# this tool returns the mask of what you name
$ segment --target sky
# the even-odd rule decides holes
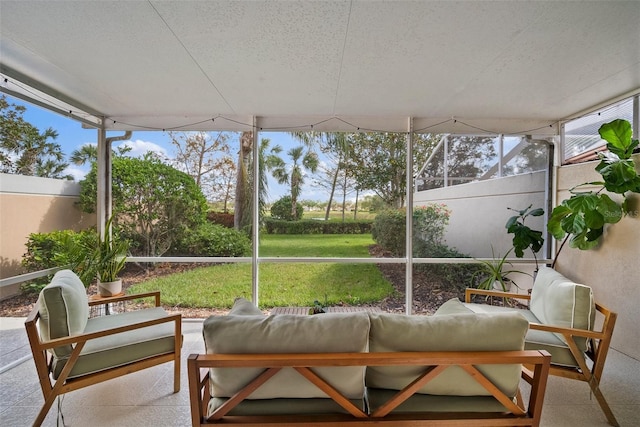
[[[73,151],[88,143],[96,144],[98,135],[97,129],[84,129],[80,122],[37,106],[7,95],[10,104],[23,105],[27,108],[22,117],[28,122],[38,128],[41,132],[50,127],[59,133],[55,141],[60,145],[67,161]],[[133,148],[127,155],[135,157],[139,157],[150,151],[160,152],[164,157],[175,158],[175,150],[171,143],[168,133],[160,131],[134,131],[130,141],[117,141],[113,143],[114,149],[123,144]],[[300,144],[288,134],[280,132],[264,132],[259,135],[263,138],[270,138],[272,147],[278,144],[283,148],[282,157],[286,159],[286,150]],[[307,179],[301,199],[324,201],[328,200],[328,195],[324,190],[313,188]],[[269,175],[269,199],[272,203],[289,192],[287,186],[279,184]],[[89,165],[79,166],[71,164],[64,173],[72,175],[76,181],[80,181],[90,169]],[[234,161],[236,160],[238,143],[237,138],[230,140]],[[122,131],[108,131],[107,137],[122,135]]]

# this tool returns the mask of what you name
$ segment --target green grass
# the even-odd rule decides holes
[[[393,293],[393,287],[382,275],[374,264],[298,263],[261,263],[259,267],[259,296],[261,309],[277,306],[311,306],[315,299],[333,306],[340,303],[355,304],[376,302]],[[251,299],[251,264],[222,264],[192,270],[154,279],[130,287],[130,293],[160,290],[163,303],[174,306],[230,308],[236,296]],[[315,235],[295,236],[270,235],[261,237],[261,256],[356,257],[369,257],[367,246],[373,243],[370,235]]]
[[[260,246],[259,251],[261,256],[272,257],[369,257],[368,246],[374,244],[374,242],[370,234],[362,235],[355,235],[348,234],[344,235],[262,235],[260,238]]]

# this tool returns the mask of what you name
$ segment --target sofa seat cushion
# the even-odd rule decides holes
[[[558,365],[575,367],[579,366],[565,341],[558,338],[555,333],[531,329],[530,328],[525,337],[525,350],[547,350],[552,356],[552,363]],[[521,314],[531,323],[541,323],[539,319],[529,310],[510,307],[497,306],[493,306],[486,304],[464,303],[460,303],[460,306],[475,313],[492,313],[517,312]]]
[[[111,335],[87,341],[69,377],[71,378],[123,365],[157,355],[173,352],[175,348],[175,322],[167,322],[161,324]],[[160,307],[147,309],[139,310],[89,319],[84,332],[91,333],[140,322],[166,317],[167,313]],[[54,378],[58,377],[68,358],[54,358]]]
[[[498,401],[493,396],[453,396],[439,395],[415,394],[408,399],[392,411],[392,413],[433,412],[508,412],[507,408]],[[371,413],[384,404],[398,392],[394,390],[371,388],[367,388],[366,394]]]
[[[383,313],[370,313],[371,327],[369,347],[371,352],[449,351],[505,351],[522,350],[524,346],[524,338],[528,328],[528,321],[518,313],[476,314],[472,313],[430,316],[411,316]],[[461,368],[453,366],[448,368],[418,391],[424,394],[469,396],[474,395],[485,396],[491,394]],[[416,366],[400,366],[398,367],[367,367],[366,376],[366,387],[397,390],[402,389],[416,378],[424,371],[424,367]],[[516,364],[499,365],[477,365],[478,369],[492,381],[501,391],[509,396],[515,396],[520,379],[521,366]]]
[[[42,341],[48,341],[52,339],[61,338],[80,334],[84,331],[89,315],[88,299],[85,287],[76,274],[69,269],[56,272],[50,283],[41,290],[37,302],[40,317],[39,322],[39,330]],[[62,358],[68,357],[72,350],[71,345],[57,347],[51,351],[55,357]]]
[[[265,315],[262,311],[251,302],[244,298],[239,297],[235,299],[232,307],[228,314],[229,315]]]
[[[228,415],[260,416],[263,415],[300,415],[323,414],[347,414],[347,411],[330,398],[279,398],[277,399],[271,399],[245,400],[241,402],[228,413]],[[227,398],[210,398],[208,406],[208,416],[229,399]],[[350,402],[364,411],[367,409],[363,399],[350,399]]]
[[[594,298],[591,288],[571,281],[553,269],[542,266],[538,271],[531,294],[530,308],[533,314],[544,324],[562,327],[586,330],[593,330],[596,310]],[[587,351],[587,338],[575,338],[576,343],[581,351]],[[556,334],[559,339],[566,340],[561,334]]]
[[[211,316],[203,323],[203,334],[207,354],[215,354],[298,353],[355,352],[367,352],[370,322],[367,313],[329,313],[311,316],[283,315],[266,316],[262,315],[224,316]],[[305,398],[326,398],[327,395],[292,368],[284,368],[250,395],[248,399]],[[212,397],[230,397],[261,373],[262,369],[248,368],[211,368],[210,373],[210,386]],[[349,399],[361,399],[364,394],[364,367],[335,367],[317,368],[313,370]]]

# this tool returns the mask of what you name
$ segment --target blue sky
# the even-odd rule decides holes
[[[87,143],[97,143],[97,129],[84,129],[80,122],[9,96],[6,96],[10,104],[23,105],[27,108],[23,115],[24,119],[42,131],[50,127],[58,132],[57,142],[68,160],[72,152]],[[134,131],[130,141],[120,141],[114,142],[114,147],[125,144],[133,148],[128,155],[138,157],[149,151],[157,151],[170,158],[175,157],[175,151],[170,141],[169,134],[161,131]],[[264,132],[261,137],[271,139],[271,146],[278,144],[283,147],[283,154],[291,147],[299,144],[289,134],[277,132]],[[311,187],[308,182],[303,189],[302,199],[327,200],[328,196],[325,192]],[[274,179],[270,177],[269,184],[270,201],[274,201],[287,193],[287,187],[277,184]],[[90,166],[80,166],[70,165],[66,172],[74,176],[77,181],[81,180],[88,171]],[[235,160],[238,144],[236,138],[230,141],[232,148],[232,154]],[[108,132],[107,136],[123,135],[119,132]]]

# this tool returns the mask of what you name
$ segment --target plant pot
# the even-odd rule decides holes
[[[116,281],[108,282],[102,282],[98,281],[98,292],[100,296],[106,297],[118,295],[122,292],[122,279],[117,279]]]
[[[505,287],[504,289],[501,283],[502,282],[497,281],[497,280],[493,282],[493,289],[499,291],[510,292],[512,288],[513,283],[511,280],[507,280],[503,279],[503,280]]]

